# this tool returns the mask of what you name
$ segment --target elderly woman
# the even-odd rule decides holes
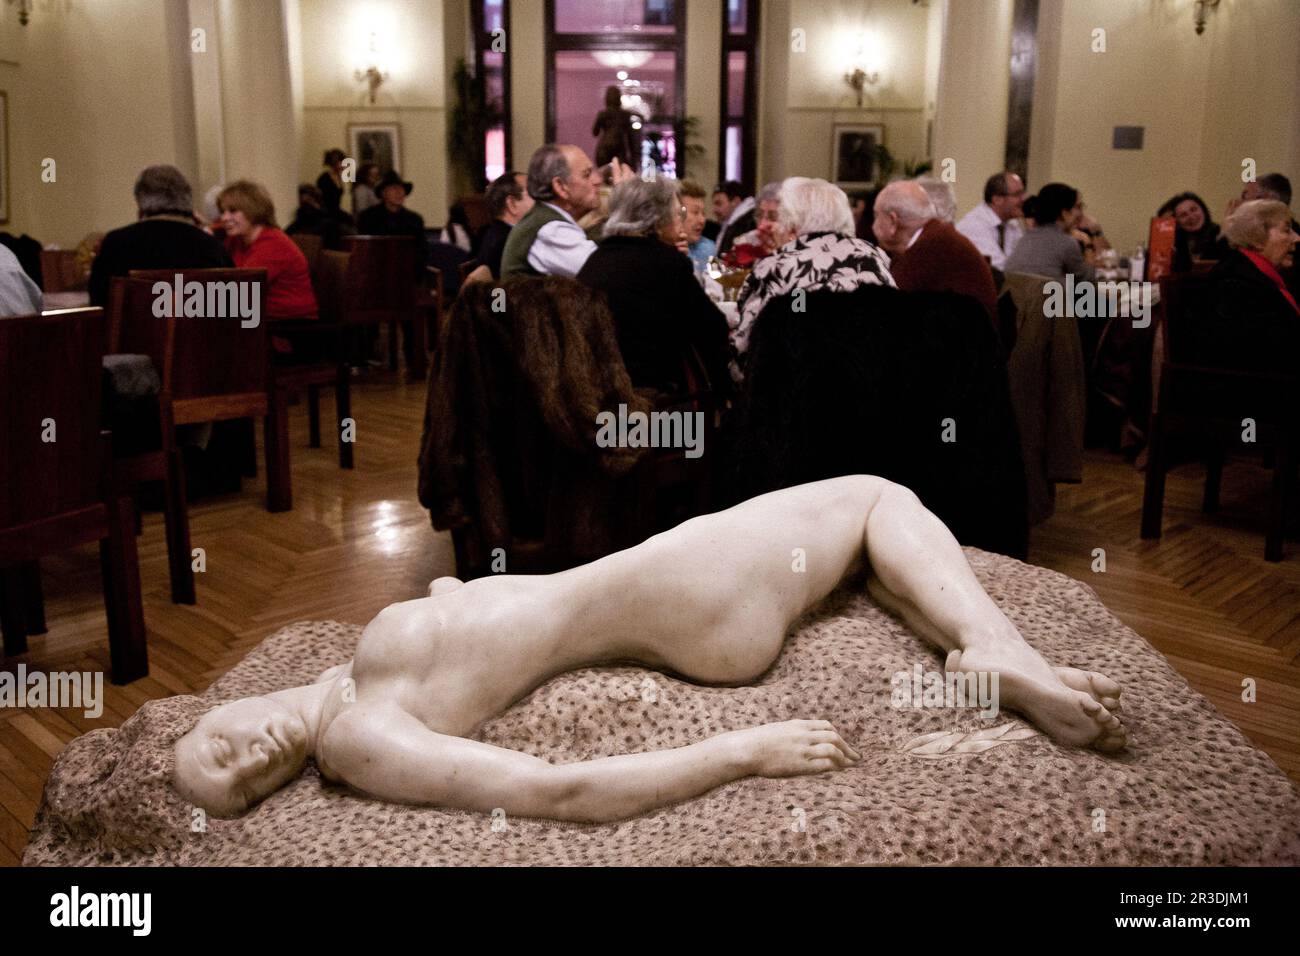
[[[791,237],[780,230],[781,183],[769,183],[757,193],[754,213],[755,228],[736,237],[731,247],[724,257],[732,266],[748,267],[756,261],[771,255]]]
[[[1183,192],[1173,197],[1160,207],[1157,216],[1173,216],[1176,221],[1175,251],[1172,266],[1173,272],[1185,272],[1191,270],[1194,258],[1215,259],[1220,258],[1219,237],[1219,226],[1213,222],[1208,207],[1199,196],[1191,192]]]
[[[1077,190],[1063,183],[1050,183],[1042,187],[1038,194],[1025,202],[1024,212],[1036,225],[1024,234],[1006,260],[1005,272],[1039,275],[1062,282],[1068,273],[1074,275],[1075,279],[1091,281],[1094,276],[1094,268],[1085,262],[1077,230],[1082,214],[1082,198]]]
[[[887,257],[874,244],[855,237],[855,224],[846,193],[825,180],[793,177],[782,182],[779,194],[779,216],[771,231],[779,245],[773,255],[758,262],[742,287],[738,300],[737,325],[731,337],[737,360],[732,365],[733,380],[741,382],[743,361],[755,323],[768,301],[797,289],[850,291],[864,285],[895,285],[889,271]]]
[[[1282,271],[1294,265],[1295,246],[1300,237],[1294,229],[1288,207],[1276,200],[1255,200],[1242,203],[1225,220],[1223,231],[1233,249],[1214,267],[1215,290],[1213,320],[1207,330],[1208,341],[1203,343],[1206,356],[1213,356],[1215,363],[1234,368],[1294,374],[1300,349],[1300,306],[1283,281]]]
[[[684,212],[674,183],[667,180],[646,181],[635,177],[618,184],[611,193],[602,241],[577,274],[577,280],[605,294],[613,316],[619,345],[633,385],[673,391],[684,385],[684,368],[692,346],[697,349],[709,373],[713,388],[727,390],[727,323],[695,279],[690,259],[676,248],[684,232]]]

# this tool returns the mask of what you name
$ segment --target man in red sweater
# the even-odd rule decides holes
[[[973,297],[982,304],[995,326],[997,322],[996,289],[989,265],[973,244],[950,224],[936,219],[932,202],[922,186],[913,181],[898,181],[887,185],[876,198],[873,231],[879,244],[891,257],[891,274],[900,290],[947,291]]]

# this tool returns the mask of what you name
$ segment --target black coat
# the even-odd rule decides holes
[[[622,357],[634,385],[674,391],[684,385],[683,370],[691,345],[697,349],[707,369],[715,394],[726,394],[730,380],[727,368],[729,351],[726,319],[699,285],[688,257],[655,237],[614,236],[603,240],[576,276],[579,281],[605,294],[612,313]]]
[[[950,293],[904,292],[885,286],[863,286],[851,292],[812,291],[797,312],[792,294],[773,299],[759,316],[750,340],[748,373],[738,404],[730,488],[734,501],[801,483],[852,474],[875,474],[910,488],[962,543],[1021,558],[1027,554],[1028,531],[1026,480],[1001,347],[984,311],[976,300]]]
[[[125,276],[132,270],[180,268],[192,269],[211,268],[234,268],[223,243],[195,225],[178,219],[147,218],[128,226],[111,231],[105,236],[98,254],[92,266],[89,288],[91,305],[106,306],[111,279],[116,276]]]
[[[1293,374],[1300,373],[1300,316],[1282,294],[1277,285],[1240,251],[1232,250],[1216,266],[1211,274],[1214,284],[1214,299],[1211,312],[1202,324],[1198,350],[1206,364],[1254,371]]]

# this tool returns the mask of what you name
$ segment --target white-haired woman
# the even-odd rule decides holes
[[[826,180],[792,177],[782,182],[777,233],[786,240],[771,256],[759,261],[745,282],[738,299],[737,324],[731,336],[736,358],[732,366],[732,377],[738,384],[743,377],[744,358],[755,323],[767,302],[797,289],[850,291],[864,285],[895,285],[888,268],[888,259],[874,244],[855,237],[855,224],[846,193]]]
[[[1300,348],[1300,306],[1284,280],[1284,273],[1294,266],[1295,247],[1299,239],[1287,205],[1275,200],[1254,200],[1240,204],[1225,220],[1222,230],[1233,250],[1221,259],[1211,275],[1215,278],[1215,320],[1207,331],[1212,340],[1204,343],[1207,358],[1218,364],[1239,368],[1294,373]]]
[[[622,355],[633,384],[672,392],[685,385],[684,372],[691,347],[697,349],[708,370],[715,390],[729,391],[727,323],[696,280],[690,258],[677,248],[683,234],[685,214],[674,181],[633,178],[619,184],[611,191],[602,240],[575,277],[579,281],[604,293],[610,306]]]

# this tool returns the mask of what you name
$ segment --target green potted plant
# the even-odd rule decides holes
[[[486,161],[485,140],[487,132],[500,123],[503,117],[499,102],[488,102],[486,84],[483,77],[474,75],[463,58],[458,60],[452,79],[454,102],[449,124],[448,139],[449,153],[458,181],[458,192],[483,193],[487,186],[485,168]]]

